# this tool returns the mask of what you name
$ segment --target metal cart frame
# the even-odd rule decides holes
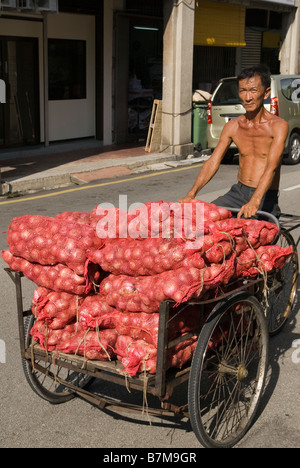
[[[106,362],[90,361],[80,356],[68,355],[58,352],[46,352],[37,344],[30,349],[25,347],[25,338],[24,319],[33,314],[31,309],[24,310],[22,287],[22,279],[24,275],[20,272],[15,272],[6,267],[5,270],[15,284],[21,357],[31,362],[33,353],[46,363],[50,358],[55,360],[57,365],[61,364],[61,358],[72,361],[69,367],[75,371],[108,381],[134,389],[144,390],[146,385],[147,391],[164,402],[171,396],[175,387],[188,380],[190,367],[180,370],[170,372],[171,376],[167,376],[166,367],[166,359],[167,351],[179,343],[195,335],[199,335],[204,323],[199,323],[199,328],[183,336],[170,341],[168,337],[168,329],[170,317],[170,309],[175,303],[171,301],[165,301],[160,304],[159,312],[160,316],[158,337],[157,370],[155,375],[142,375],[135,377],[126,376],[126,382],[124,376],[124,371],[121,364],[117,361]],[[226,293],[221,294],[217,298],[204,301],[191,300],[183,304],[179,312],[180,314],[187,306],[196,305],[200,307],[204,314],[205,306],[217,303],[241,292],[253,291],[255,287],[262,284],[262,278],[250,280],[241,285],[241,281],[236,282],[238,286]],[[93,397],[81,389],[73,387],[68,382],[63,383],[73,391],[102,409],[113,402],[109,399]],[[188,414],[183,407],[177,407],[164,403],[162,414],[155,409],[153,415],[164,414],[168,413],[178,415],[182,413],[185,418]],[[129,404],[128,409],[140,412],[140,408],[136,409]],[[151,408],[147,411],[151,414]],[[38,369],[43,373],[43,369]]]
[[[37,372],[52,380],[66,390],[67,397],[79,396],[101,409],[108,407],[117,411],[144,412],[145,408],[138,405],[126,403],[107,396],[89,392],[85,385],[75,385],[70,381],[61,378],[50,370],[50,364],[55,368],[62,368],[88,379],[98,379],[124,386],[129,390],[134,389],[159,397],[161,408],[147,408],[147,414],[162,417],[176,416],[180,418],[190,418],[194,432],[202,445],[209,447],[232,447],[243,437],[252,423],[263,393],[268,363],[268,344],[269,332],[265,315],[266,311],[261,305],[265,283],[264,278],[237,280],[231,283],[213,299],[191,300],[181,305],[178,314],[191,305],[199,307],[201,311],[199,327],[188,334],[169,341],[168,330],[170,322],[170,311],[174,304],[171,300],[160,303],[156,375],[144,373],[132,377],[125,374],[122,364],[118,361],[105,362],[91,361],[76,355],[67,355],[56,351],[52,352],[45,351],[36,343],[28,341],[31,332],[23,323],[34,318],[32,310],[24,308],[22,288],[23,273],[5,269],[15,285],[21,356],[26,368],[33,374]],[[223,424],[213,395],[208,411],[201,400],[201,392],[205,385],[213,385],[217,379],[228,378],[241,390],[237,397],[238,413],[242,412],[238,399],[252,401],[249,405],[249,415],[243,416],[236,426],[228,428],[229,422]],[[192,363],[187,364],[181,369],[167,369],[167,357],[169,349],[181,342],[196,335],[199,337]],[[244,394],[243,385],[249,373],[245,362],[246,356],[253,352],[257,354],[257,367],[254,371],[253,380],[255,388],[251,396]],[[174,388],[189,380],[189,402],[179,406],[170,402]],[[221,352],[214,350],[214,337],[217,331],[221,332],[222,348],[228,347],[225,354],[216,361]],[[231,364],[236,361],[238,348],[244,346],[243,356],[238,364]],[[297,264],[293,264],[293,279],[298,282],[298,258]],[[230,346],[225,342],[229,340],[224,331],[227,325],[231,328]],[[276,278],[275,290],[283,289],[284,283],[279,288],[277,282],[286,280]],[[227,410],[223,400],[221,413],[224,414]],[[290,228],[290,232],[300,226],[300,223]],[[209,305],[210,312],[208,316],[205,310]],[[294,246],[295,254],[299,241]],[[228,354],[228,349],[232,354],[233,360]],[[47,395],[41,395],[47,401]],[[209,422],[203,422],[206,416]],[[249,336],[254,337],[248,341]],[[205,399],[209,397],[208,392]]]

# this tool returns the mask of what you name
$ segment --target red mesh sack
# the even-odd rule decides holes
[[[155,276],[133,277],[122,275],[117,276],[111,275],[102,282],[100,286],[100,293],[105,296],[107,303],[121,311],[132,312],[141,312],[152,313],[157,312],[161,301],[169,299],[178,302],[182,302],[187,299],[202,285],[201,270],[193,268],[182,268],[177,270],[165,272]]]
[[[94,296],[89,296],[85,298],[79,309],[79,321],[85,328],[114,329],[121,335],[125,335],[129,336],[134,340],[143,340],[146,342],[157,346],[158,340],[159,318],[159,313],[148,314],[140,312],[140,313],[121,312],[111,307],[106,303],[105,298],[101,294]],[[171,314],[169,322],[168,331],[169,339],[171,340],[186,333],[193,331],[199,327],[202,312],[199,308],[191,306],[182,310],[176,308]]]
[[[114,349],[118,335],[116,331],[112,330],[94,331],[89,331],[83,330],[81,325],[77,323],[70,324],[59,330],[53,330],[49,328],[46,322],[42,320],[38,320],[34,325],[31,331],[34,340],[44,349],[48,351],[58,351],[67,354],[71,354],[83,356],[88,359],[93,360],[107,361],[115,359]]]
[[[206,248],[206,249],[203,253],[203,258],[207,264],[214,264],[221,263],[229,257],[232,253],[234,249],[234,243],[229,240],[222,240],[218,242],[214,242],[212,246],[209,248],[207,248],[207,241],[206,239],[204,248]],[[205,236],[205,238],[209,237],[213,237],[211,236]]]
[[[203,271],[203,282],[204,288],[203,292],[220,286],[224,286],[228,284],[234,275],[235,273],[235,258],[237,257],[233,253],[229,258],[222,263],[218,264],[213,264],[209,267],[205,268]]]
[[[279,228],[275,224],[268,222],[260,220],[255,220],[247,219],[242,221],[246,222],[244,230],[247,235],[247,239],[251,246],[255,249],[261,246],[266,246],[272,244],[278,235],[279,233]]]
[[[91,360],[108,361],[115,359],[115,355],[114,350],[118,335],[116,331],[114,330],[90,331],[80,330],[78,323],[78,328],[76,333],[61,341],[56,345],[56,350],[66,354],[74,354],[83,356],[86,358]]]
[[[2,252],[2,256],[5,261],[13,271],[19,271],[23,273],[25,277],[32,281],[37,285],[58,292],[65,292],[79,296],[83,296],[94,290],[94,284],[98,284],[100,280],[100,273],[98,269],[95,265],[90,264],[88,269],[84,277],[78,275],[72,270],[64,265],[59,264],[54,266],[45,266],[38,264],[34,264],[22,258],[13,256],[10,251],[8,250]]]
[[[245,251],[237,258],[236,273],[236,277],[257,277],[259,274],[271,272],[274,270],[283,268],[287,260],[293,253],[293,247],[285,248],[275,245],[272,246],[263,246],[254,251],[254,250],[249,248]]]
[[[201,255],[190,248],[188,244],[181,239],[173,238],[169,239],[153,238],[141,239],[143,240],[127,239],[119,239],[106,241],[105,245],[102,249],[90,253],[89,258],[92,262],[100,265],[103,270],[110,272],[116,275],[141,276],[151,276],[165,271],[177,269],[186,266],[193,266],[200,269],[204,267],[205,263]]]
[[[105,209],[100,205],[97,210],[97,214],[100,218],[97,228],[97,232],[100,238],[106,238],[110,239],[115,238],[141,239],[151,237],[157,237],[164,238],[174,237],[174,214],[171,209],[171,204],[161,201],[155,202],[148,202],[133,210],[128,211],[116,208]]]
[[[85,225],[89,226],[94,229],[95,232],[96,230],[97,224],[101,217],[96,215],[96,212],[94,211],[90,213],[82,212],[74,211],[76,212],[65,212],[57,215],[56,218],[59,221],[66,222],[64,223],[72,224],[76,223]]]
[[[40,344],[43,349],[47,351],[54,351],[59,343],[69,339],[72,335],[76,334],[77,324],[70,324],[66,326],[62,329],[56,330],[50,330],[46,322],[42,320],[37,320],[32,328],[30,333],[32,336],[34,341]]]
[[[202,270],[195,268],[182,268],[165,272],[154,276],[136,277],[110,275],[102,281],[100,288],[100,292],[105,298],[108,304],[115,307],[120,311],[153,313],[159,310],[160,301],[172,300],[179,304],[188,300],[194,296],[200,297],[206,290],[223,284],[227,284],[235,273],[234,262],[235,256],[230,256],[232,257],[221,264],[203,268]]]
[[[78,319],[81,324],[84,328],[115,328],[115,321],[111,318],[115,309],[109,305],[106,301],[105,297],[98,294],[86,297],[82,303],[79,309],[78,314]]]
[[[279,233],[279,228],[274,224],[269,222],[258,220],[232,218],[208,224],[212,234],[217,233],[224,236],[223,240],[233,240],[235,243],[235,251],[237,255],[251,246],[252,248],[256,249],[261,246],[272,244]]]
[[[114,208],[106,209],[100,206],[97,210],[97,214],[100,218],[97,227],[97,232],[100,238],[104,239],[109,238],[131,238],[136,239],[152,237],[169,238],[174,237],[195,240],[198,236],[203,234],[203,229],[202,222],[225,219],[232,215],[229,211],[212,204],[206,203],[199,200],[194,200],[190,202],[181,204],[161,201],[155,202],[149,202],[134,210],[127,211]]]
[[[104,297],[101,294],[93,296],[88,296],[83,302],[79,309],[78,316],[80,324],[86,329],[90,328],[97,329],[111,329],[115,330],[120,334],[131,336],[132,339],[143,339],[148,342],[153,343],[157,343],[159,316],[159,314],[131,313],[123,313],[108,305]]]
[[[49,328],[55,330],[62,329],[67,325],[75,321],[78,314],[80,306],[84,298],[63,292],[59,293],[59,292],[50,291],[44,288],[37,288],[33,295],[32,304],[32,311],[37,318],[46,322]]]
[[[133,341],[129,336],[119,336],[116,345],[116,353],[118,358],[122,363],[126,371],[129,375],[134,376],[145,371],[151,374],[156,374],[157,356],[157,349],[156,347],[141,340]],[[167,370],[172,367],[180,368],[187,362],[191,360],[196,346],[197,336],[195,336],[184,341],[168,351],[167,362]]]
[[[170,350],[167,357],[167,369],[173,368],[177,368],[181,369],[186,363],[191,362],[197,345],[198,336],[195,336],[180,343]]]
[[[89,226],[82,224],[71,224],[63,222],[48,217],[27,215],[22,217],[13,219],[9,227],[7,237],[10,252],[14,255],[25,259],[31,262],[52,266],[58,264],[66,265],[79,275],[84,275],[87,258],[87,253],[89,250],[98,249],[104,242],[97,237],[94,229]]]
[[[99,217],[96,229],[97,235],[102,239],[111,239],[128,238],[132,237],[134,231],[134,238],[144,238],[148,237],[148,231],[138,219],[138,215],[141,219],[140,210],[127,211],[116,208],[103,208],[100,204],[96,212],[98,219]]]

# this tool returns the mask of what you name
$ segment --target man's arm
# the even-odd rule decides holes
[[[184,198],[178,200],[179,203],[187,202],[195,198],[197,194],[215,175],[218,171],[220,167],[222,161],[226,153],[232,142],[232,133],[233,121],[226,124],[222,132],[219,142],[212,155],[204,164],[192,188]]]
[[[238,218],[244,217],[246,218],[250,218],[255,216],[267,192],[271,187],[276,173],[281,164],[283,151],[285,146],[285,142],[287,138],[289,129],[288,122],[281,120],[274,123],[274,138],[270,149],[266,168],[254,193],[249,203],[243,206],[238,214]]]

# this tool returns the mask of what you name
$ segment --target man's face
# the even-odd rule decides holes
[[[263,85],[259,76],[255,76],[248,79],[241,80],[239,83],[239,96],[242,102],[243,107],[245,108],[246,112],[254,112],[260,109],[264,104],[264,100],[267,99],[270,93],[270,88],[265,89]]]

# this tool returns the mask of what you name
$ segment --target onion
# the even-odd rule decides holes
[[[50,294],[48,296],[49,300],[53,302],[54,303],[59,300],[60,296],[61,295],[57,292],[50,292]]]
[[[230,213],[226,208],[218,207],[218,211],[220,216],[220,219],[228,219],[230,217]]]
[[[69,300],[63,298],[61,294],[60,297],[56,300],[55,304],[58,309],[60,310],[67,309],[69,305]]]
[[[44,246],[44,242],[45,242],[43,237],[41,236],[36,236],[34,242],[36,247],[38,248],[42,248]]]
[[[105,261],[108,263],[112,263],[114,259],[114,253],[112,249],[110,250],[106,250],[104,254]]]
[[[47,273],[50,281],[53,282],[54,282],[58,275],[58,271],[54,268],[49,268]]]
[[[24,231],[21,231],[20,235],[21,239],[25,240],[29,240],[32,236],[32,234],[30,230],[26,229],[22,230]]]
[[[127,262],[128,261],[131,259],[132,254],[132,250],[130,248],[126,248],[128,249],[125,249],[124,254],[124,258]]]
[[[143,252],[141,248],[139,247],[135,247],[132,252],[132,257],[137,260],[141,260],[141,258],[143,254]]]
[[[32,269],[32,273],[36,276],[38,277],[40,275],[41,271],[41,266],[39,265],[34,265]]]
[[[165,300],[165,298],[166,300],[165,293],[164,289],[156,288],[155,293],[155,300],[161,302]],[[150,305],[149,306],[151,305],[151,301],[146,305]],[[170,290],[171,292],[171,288],[170,286]],[[170,297],[172,296],[167,296]],[[145,304],[145,299],[144,302]],[[167,288],[168,290],[168,287]]]
[[[57,308],[55,304],[50,302],[44,308],[44,312],[47,316],[51,318],[54,317],[57,313]]]
[[[58,259],[60,263],[65,264],[67,262],[68,258],[68,253],[62,248],[60,248],[58,254]]]
[[[220,215],[218,211],[210,211],[209,214],[209,219],[214,222],[218,221],[220,219]]]
[[[67,239],[65,244],[64,247],[65,250],[71,252],[75,249],[77,244],[75,240],[70,238],[71,239]]]
[[[172,298],[177,290],[178,286],[177,281],[175,280],[168,280],[163,286],[163,291],[167,298]]]
[[[31,250],[31,256],[33,261],[36,262],[39,260],[40,256],[40,251],[37,249],[33,249],[35,250]]]
[[[152,269],[154,265],[154,262],[153,257],[149,256],[151,255],[147,255],[142,258],[143,265],[147,268]]]
[[[183,295],[181,291],[176,291],[178,292],[175,292],[172,298],[173,298],[175,302],[180,303],[182,302]]]

